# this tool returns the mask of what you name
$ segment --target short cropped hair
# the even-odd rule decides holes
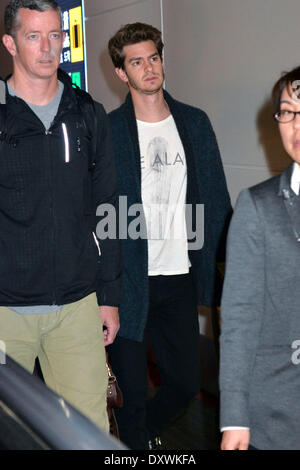
[[[59,6],[55,0],[11,0],[8,4],[5,9],[4,17],[5,33],[10,35],[14,37],[16,35],[16,31],[20,28],[20,25],[18,15],[20,9],[25,8],[41,12],[52,10],[56,11],[61,15],[61,10]]]
[[[116,68],[120,68],[124,69],[125,55],[123,49],[125,45],[131,45],[145,41],[152,40],[156,47],[159,55],[162,60],[162,53],[164,45],[162,41],[161,32],[157,29],[151,25],[143,23],[135,22],[137,23],[127,24],[121,27],[113,37],[109,40],[108,47],[109,53],[113,63]]]
[[[286,88],[291,97],[294,92],[298,100],[300,97],[300,66],[299,66],[289,72],[284,72],[280,78],[275,84],[272,91],[272,101],[274,108],[275,112],[280,111],[280,104],[282,92]]]

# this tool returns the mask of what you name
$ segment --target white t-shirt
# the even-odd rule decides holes
[[[185,211],[187,174],[185,154],[173,117],[171,115],[163,121],[152,123],[144,122],[137,120],[137,124],[141,156],[142,197],[146,221],[148,244],[148,275],[166,275],[183,274],[189,272],[190,261],[189,263]]]

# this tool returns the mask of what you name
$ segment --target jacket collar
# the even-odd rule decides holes
[[[126,97],[124,105],[126,110],[127,116],[127,117],[131,119],[136,120],[133,103],[132,98],[130,92],[129,92]],[[163,90],[163,92],[164,98],[168,105],[171,113],[173,115],[175,111],[175,115],[179,114],[178,113],[176,101],[172,97],[166,90]]]
[[[64,95],[70,95],[70,97],[74,97],[75,95],[71,80],[69,76],[66,72],[61,69],[57,69],[57,78],[63,83],[64,87]],[[9,93],[7,83],[10,78],[13,75],[11,74],[6,77],[4,81],[6,90],[6,100],[8,100],[12,98]]]
[[[279,189],[278,196],[281,196],[283,199],[283,203],[286,210],[290,219],[290,221],[294,237],[299,244],[300,241],[300,234],[299,211],[299,206],[296,201],[296,197],[294,192],[291,188],[290,183],[291,185],[291,178],[293,170],[293,163],[280,175]]]
[[[73,108],[78,108],[77,101],[74,89],[70,78],[68,74],[59,68],[57,72],[57,78],[64,84],[64,89],[61,101],[59,107],[57,115],[67,112]],[[24,100],[15,96],[11,96],[8,91],[7,83],[11,75],[5,78],[6,94],[6,100],[7,104],[13,104],[13,113],[19,115],[17,116],[27,121],[32,122],[32,115],[27,113],[29,109]]]
[[[293,163],[292,163],[283,171],[281,175],[280,174],[279,185],[278,196],[284,197],[286,199],[290,197],[294,194],[292,190],[291,189],[291,178],[293,170]]]

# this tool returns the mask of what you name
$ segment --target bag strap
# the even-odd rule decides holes
[[[93,170],[96,160],[97,138],[97,119],[94,101],[89,93],[82,91],[79,87],[75,86],[75,91],[77,99],[78,104],[83,114],[85,125],[89,132],[92,144],[92,151],[89,155],[89,169]]]

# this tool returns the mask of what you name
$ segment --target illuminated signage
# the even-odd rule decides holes
[[[61,56],[60,67],[68,73],[71,77],[73,82],[82,89],[87,90],[87,82],[85,60],[85,40],[84,17],[84,0],[56,0],[62,11],[62,28],[65,35],[65,39]]]
[[[72,63],[79,62],[84,60],[83,45],[83,36],[82,29],[83,31],[82,22],[82,8],[78,7],[69,10],[70,31],[71,61]]]

